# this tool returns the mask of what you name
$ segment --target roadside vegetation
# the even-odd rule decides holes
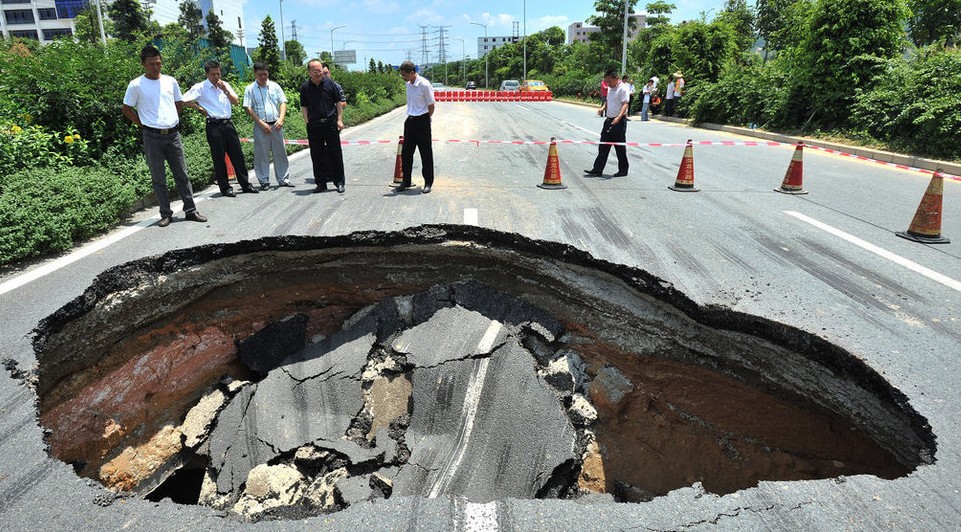
[[[688,84],[678,112],[696,121],[740,125],[851,142],[935,158],[961,161],[961,52],[957,47],[961,26],[961,0],[757,0],[753,8],[744,0],[726,0],[722,8],[689,21],[671,22],[674,5],[661,0],[643,5],[647,26],[628,44],[627,73],[639,87],[649,78],[657,75],[662,99],[671,73],[681,70]],[[238,60],[215,14],[203,24],[192,2],[182,2],[180,22],[163,27],[150,23],[136,0],[117,0],[108,7],[107,42],[102,44],[96,17],[87,12],[77,17],[75,38],[43,46],[28,40],[0,41],[0,266],[64,250],[123,221],[137,201],[152,194],[138,130],[121,115],[120,106],[127,82],[143,73],[137,58],[142,45],[152,42],[162,49],[165,73],[176,77],[183,90],[204,79],[202,61],[217,57],[238,95],[252,79],[252,72]],[[505,79],[523,79],[526,46],[527,79],[541,79],[560,97],[596,100],[603,71],[620,68],[624,3],[620,0],[595,0],[595,15],[586,22],[603,28],[588,42],[567,44],[564,29],[553,27],[496,49],[485,58],[450,63],[424,72],[427,77],[457,87],[472,81],[485,87],[485,62],[491,88]],[[390,65],[371,60],[366,72],[333,71],[348,97],[345,123],[355,125],[404,104],[403,82]],[[263,21],[253,59],[265,61],[289,97],[286,138],[306,138],[297,89],[306,78],[306,54],[297,41],[286,42],[287,58],[282,60],[274,22],[268,17]],[[213,170],[200,114],[187,110],[180,121],[190,177],[198,190],[211,183]],[[241,109],[235,108],[235,122],[242,137],[252,136],[252,125]],[[248,166],[252,166],[252,144],[243,144]],[[632,14],[640,0],[627,0]]]

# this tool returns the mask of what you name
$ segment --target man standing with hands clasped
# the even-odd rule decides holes
[[[331,78],[324,75],[324,65],[318,59],[313,59],[308,62],[309,80],[300,86],[300,96],[304,120],[307,125],[308,140],[314,178],[316,185],[314,192],[322,192],[327,190],[326,179],[330,178],[339,193],[345,193],[345,174],[340,132],[344,127],[342,117],[341,92]]]
[[[269,190],[270,158],[273,154],[275,178],[281,187],[293,187],[289,180],[289,163],[284,142],[284,132],[283,128],[287,107],[287,99],[282,88],[276,83],[269,80],[269,70],[264,62],[255,62],[253,66],[255,81],[246,88],[244,93],[243,106],[254,123],[254,168],[260,184],[260,190]]]
[[[232,197],[236,195],[228,182],[226,164],[224,156],[228,155],[236,173],[237,180],[244,193],[258,193],[257,189],[250,185],[246,165],[238,135],[231,120],[232,104],[239,104],[239,98],[227,82],[221,80],[221,67],[218,61],[208,60],[203,64],[207,79],[195,85],[182,96],[187,106],[198,110],[206,116],[206,136],[210,149],[214,167],[215,178],[223,196]]]
[[[178,129],[180,112],[183,106],[179,85],[173,77],[161,74],[162,59],[159,50],[150,44],[141,49],[140,58],[145,73],[129,83],[123,99],[122,113],[130,120],[142,129],[145,157],[151,176],[152,187],[160,208],[159,227],[166,227],[171,223],[173,212],[170,206],[165,173],[165,162],[169,165],[181,199],[186,220],[206,223],[207,219],[197,211],[193,197],[192,188],[187,172],[183,148]]]
[[[404,61],[399,68],[400,75],[405,81],[407,104],[407,118],[404,125],[404,141],[402,149],[402,182],[394,191],[403,191],[411,187],[413,159],[415,148],[420,151],[424,184],[422,194],[430,193],[434,178],[432,146],[431,118],[435,108],[435,103],[432,85],[425,79],[416,73],[414,64],[410,61]]]
[[[602,175],[612,145],[604,143],[626,143],[626,119],[630,97],[627,85],[620,80],[617,73],[613,70],[607,70],[604,79],[609,87],[606,101],[597,112],[598,115],[606,116],[600,138],[601,143],[598,148],[598,153],[592,168],[584,171],[586,176],[598,176]],[[618,162],[618,170],[613,177],[622,177],[627,175],[629,166],[626,147],[622,144],[614,146]]]

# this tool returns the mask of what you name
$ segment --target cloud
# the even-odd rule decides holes
[[[383,15],[401,12],[401,5],[397,2],[386,0],[363,0],[362,4],[367,11],[373,14]]]

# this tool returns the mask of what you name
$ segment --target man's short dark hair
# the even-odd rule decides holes
[[[212,59],[206,61],[203,66],[205,73],[209,73],[211,69],[217,68],[221,68],[221,64],[217,61]]]
[[[614,79],[618,78],[618,74],[616,70],[610,69],[605,72],[604,77]]]
[[[140,55],[141,63],[145,62],[148,58],[152,57],[161,56],[159,49],[152,45],[147,45],[142,48]]]
[[[269,72],[268,66],[263,62],[258,61],[253,64],[253,68],[254,72],[263,71],[267,71]]]
[[[413,62],[408,60],[401,63],[402,64],[398,67],[400,71],[409,72],[415,72],[416,68]]]
[[[308,61],[307,65],[308,69],[310,69],[310,65],[313,64],[320,64],[322,68],[323,67],[324,63],[320,60],[315,58]]]

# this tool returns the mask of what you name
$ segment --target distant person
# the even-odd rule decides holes
[[[650,78],[642,89],[642,100],[641,121],[649,121],[649,108],[650,108],[655,89],[654,84],[654,79]]]
[[[612,145],[607,143],[626,143],[626,123],[629,101],[630,100],[627,85],[620,80],[615,70],[609,70],[605,75],[605,80],[609,86],[607,99],[597,113],[605,118],[598,148],[598,154],[591,169],[585,171],[586,176],[598,176],[602,175]],[[625,145],[614,146],[618,162],[618,170],[613,177],[622,177],[628,174],[629,164]]]
[[[608,94],[609,86],[605,79],[602,79],[600,86],[600,99],[602,106],[606,102],[607,94]]]
[[[685,81],[682,72],[678,71],[673,74],[674,80],[674,104],[675,110],[680,103],[680,102],[685,89],[686,82]]]
[[[674,115],[674,111],[675,99],[674,93],[675,81],[673,75],[672,75],[666,89],[664,115],[669,117]]]
[[[284,142],[284,125],[287,109],[287,99],[283,90],[277,83],[269,80],[269,69],[264,62],[255,62],[253,66],[255,81],[248,85],[244,91],[243,106],[253,121],[254,155],[254,168],[262,191],[269,190],[270,165],[271,155],[273,156],[275,179],[280,187],[294,187],[289,180],[289,163]]]
[[[630,97],[627,116],[624,119],[629,120],[629,116],[634,108],[633,105],[633,101],[635,98],[635,87],[632,78],[624,76],[623,81],[627,86],[629,91]]]
[[[140,59],[145,74],[130,81],[123,98],[122,113],[141,129],[146,161],[151,175],[152,188],[159,205],[160,214],[159,227],[166,227],[171,223],[173,212],[170,205],[165,172],[165,161],[169,166],[182,202],[186,220],[206,223],[207,219],[197,211],[187,170],[183,147],[178,130],[180,112],[183,106],[182,96],[178,82],[173,77],[161,74],[162,60],[159,49],[149,44],[140,51]]]
[[[411,186],[414,152],[416,148],[420,153],[424,186],[422,190],[424,194],[430,193],[434,178],[432,146],[431,119],[435,109],[435,100],[431,83],[416,73],[414,64],[410,61],[404,61],[399,68],[400,75],[405,81],[407,108],[407,118],[404,125],[404,141],[402,149],[402,182],[394,191],[403,191]]]
[[[314,59],[308,62],[309,80],[300,86],[300,95],[303,117],[306,124],[315,185],[314,193],[327,191],[326,180],[331,180],[339,193],[345,193],[345,174],[342,148],[340,138],[340,131],[344,129],[342,115],[341,94],[332,78],[324,76],[324,64],[320,60]]]
[[[229,156],[242,192],[255,194],[259,191],[250,184],[245,159],[237,132],[231,120],[232,112],[232,105],[241,101],[228,83],[221,78],[221,64],[214,60],[209,60],[204,63],[204,68],[207,79],[192,86],[183,96],[186,106],[196,109],[206,116],[206,136],[213,162],[215,178],[223,196],[232,197],[236,196],[228,180],[225,154]]]

